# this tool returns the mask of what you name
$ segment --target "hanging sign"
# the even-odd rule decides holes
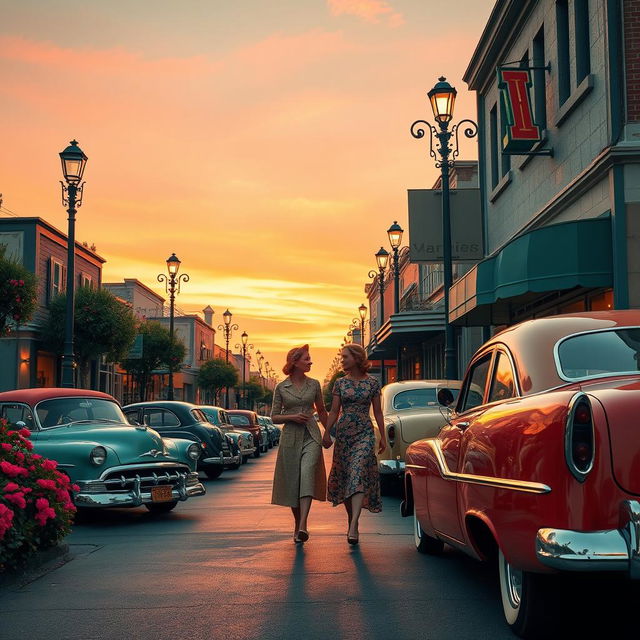
[[[501,95],[502,115],[504,119],[502,147],[503,151],[516,154],[520,152],[526,153],[531,150],[533,146],[541,140],[541,134],[540,127],[535,124],[531,101],[530,90],[532,85],[531,70],[527,68],[502,67],[498,69],[498,85]]]

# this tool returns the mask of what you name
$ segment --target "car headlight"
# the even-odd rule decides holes
[[[101,446],[96,446],[91,450],[89,458],[92,463],[97,466],[103,465],[106,459],[107,453],[105,448]]]
[[[196,443],[191,443],[187,449],[187,456],[191,459],[195,461],[199,458],[201,454],[201,450],[200,446]]]

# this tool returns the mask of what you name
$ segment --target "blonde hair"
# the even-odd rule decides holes
[[[306,344],[299,347],[295,347],[288,352],[286,358],[286,362],[282,370],[285,375],[290,375],[293,371],[295,367],[295,364],[304,354],[309,352],[309,346],[310,345]]]
[[[364,348],[357,344],[348,344],[343,347],[343,350],[347,350],[351,354],[355,361],[357,366],[361,373],[367,373],[371,368],[371,364],[369,360],[366,352]]]

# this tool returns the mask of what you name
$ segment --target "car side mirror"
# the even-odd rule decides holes
[[[133,426],[143,426],[137,419],[130,417],[127,418],[128,423],[132,425]]]
[[[454,401],[453,395],[450,389],[446,388],[441,388],[437,394],[437,399],[439,404],[443,407],[450,408]]]

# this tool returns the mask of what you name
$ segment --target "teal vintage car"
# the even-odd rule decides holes
[[[57,461],[59,470],[63,471],[79,489],[73,493],[74,504],[79,508],[134,507],[144,505],[150,512],[167,512],[188,498],[205,494],[205,488],[199,480],[196,468],[202,450],[200,441],[179,438],[164,438],[147,426],[129,424],[116,400],[108,394],[90,390],[62,388],[19,389],[0,393],[0,417],[16,428],[26,428],[30,430],[35,453]]]

